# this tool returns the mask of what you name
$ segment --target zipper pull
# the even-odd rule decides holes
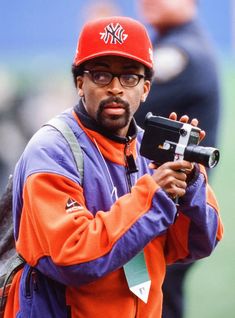
[[[130,140],[128,140],[127,144],[126,142],[125,151],[125,158],[127,169],[127,173],[129,174],[138,172],[138,169],[135,162],[133,155],[130,150]]]
[[[137,168],[134,158],[132,154],[131,154],[127,156],[126,157],[127,169],[127,173],[129,174],[133,173],[138,172],[138,168]]]

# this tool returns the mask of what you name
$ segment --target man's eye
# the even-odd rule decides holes
[[[110,77],[106,74],[108,73],[98,72],[96,72],[92,75],[94,75],[95,80],[100,80],[98,81],[106,80],[108,80],[106,79]]]
[[[124,74],[123,76],[122,74],[122,79],[126,82],[132,82],[138,80],[138,77],[134,74]]]

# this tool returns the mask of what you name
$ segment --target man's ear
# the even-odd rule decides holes
[[[84,96],[83,87],[83,78],[82,76],[78,76],[77,79],[77,91],[79,96],[82,97]]]
[[[149,93],[151,85],[150,81],[146,80],[144,84],[144,89],[143,93],[141,97],[141,102],[145,102],[146,99]]]

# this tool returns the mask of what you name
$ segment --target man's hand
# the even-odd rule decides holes
[[[184,160],[178,160],[180,161],[167,162],[158,167],[154,163],[150,163],[149,167],[155,170],[152,176],[156,183],[172,198],[180,197],[184,195],[186,191],[188,179],[189,181],[192,177],[192,172],[194,168],[194,164]],[[196,127],[198,126],[198,120],[195,118],[189,122],[189,117],[186,115],[183,116],[178,120],[183,123],[188,123]],[[172,120],[177,120],[177,114],[174,112],[172,112],[168,118]],[[201,130],[200,135],[200,142],[205,136],[205,131]]]
[[[183,123],[187,123],[191,124],[192,126],[197,127],[199,122],[198,121],[196,118],[193,118],[190,123],[189,122],[189,117],[186,115],[182,115],[184,116],[180,117],[179,121]],[[174,112],[173,112],[169,115],[169,119],[173,120],[177,120],[177,114]],[[204,138],[206,134],[204,130],[201,130],[200,135],[200,140],[201,142]]]
[[[180,197],[184,195],[186,191],[187,184],[186,180],[187,176],[191,172],[193,168],[193,164],[187,161],[181,160],[179,161],[171,162],[167,162],[158,167],[154,163],[150,163],[149,167],[155,170],[152,176],[155,182],[172,198]]]

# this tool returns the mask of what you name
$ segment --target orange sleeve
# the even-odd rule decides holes
[[[46,256],[50,256],[54,263],[61,265],[70,265],[88,261],[99,257],[109,252],[112,247],[119,238],[144,214],[150,209],[152,203],[152,199],[158,187],[151,177],[146,175],[139,179],[136,185],[132,188],[132,192],[123,196],[115,202],[109,211],[98,211],[94,217],[91,212],[87,210],[83,194],[83,189],[76,183],[64,177],[53,174],[42,173],[31,175],[27,180],[25,185],[23,194],[24,204],[20,224],[19,236],[17,242],[17,249],[30,265],[35,265],[40,257]],[[66,203],[70,197],[78,203],[71,212],[66,211]]]

